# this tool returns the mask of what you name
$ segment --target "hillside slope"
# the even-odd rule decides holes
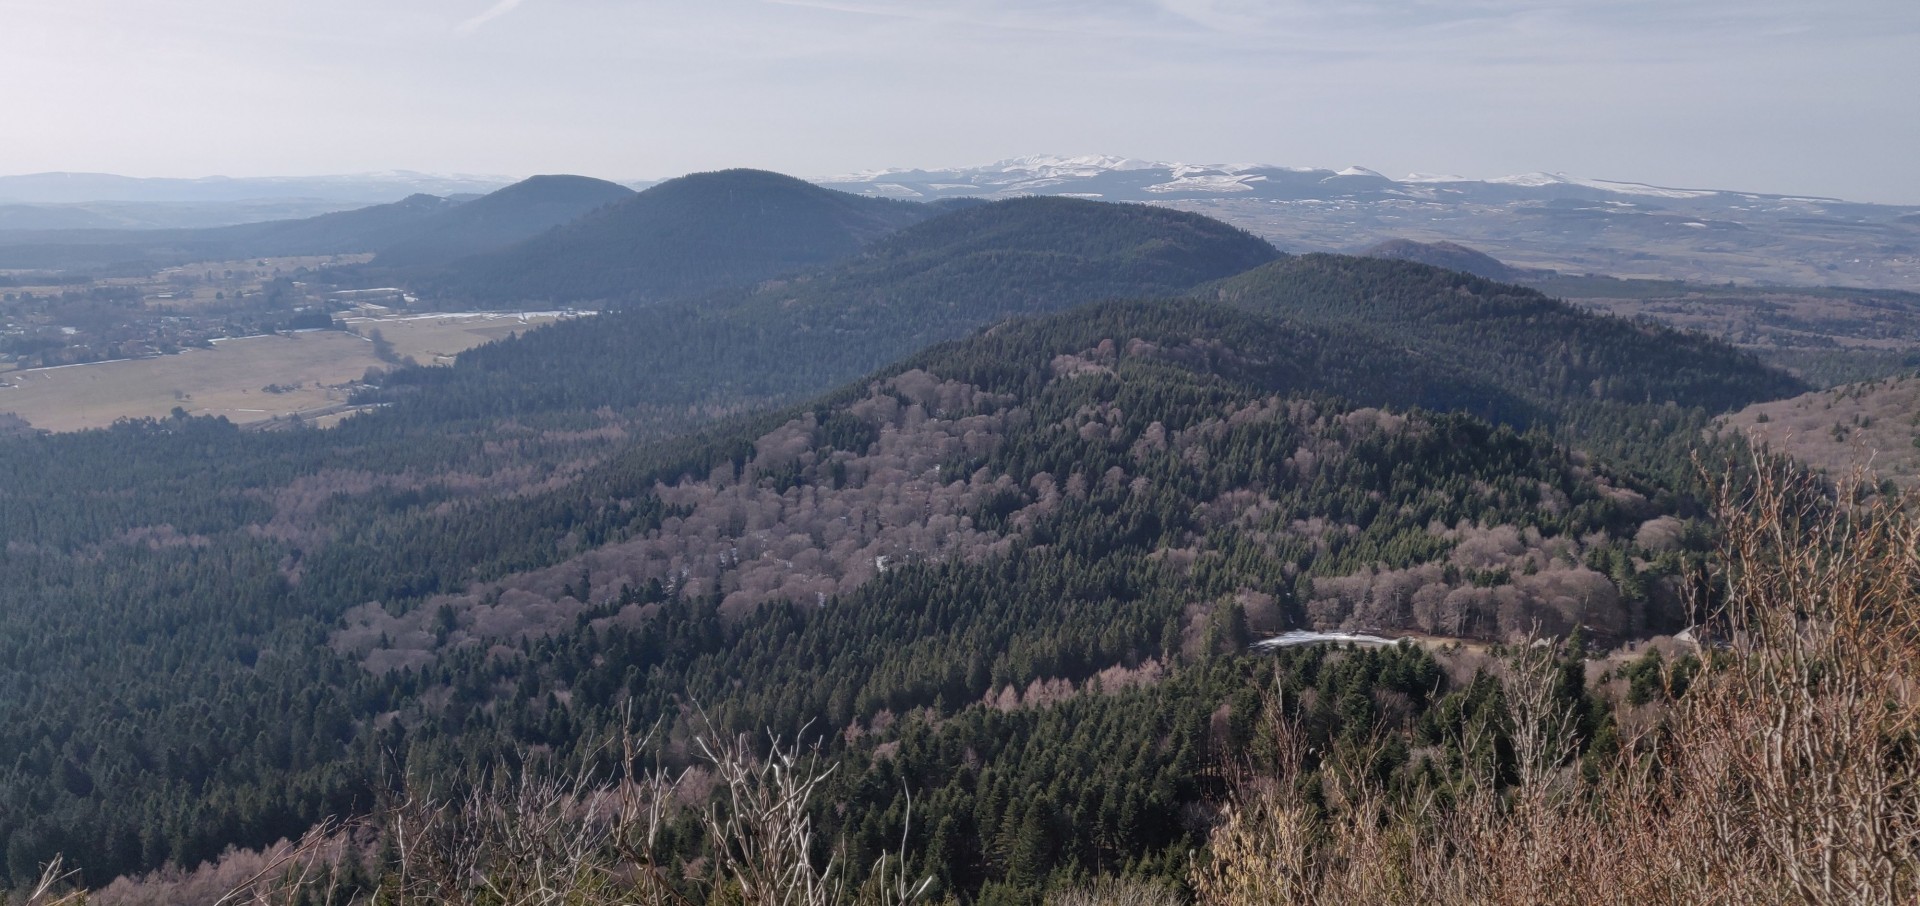
[[[1920,481],[1920,379],[1909,374],[1816,391],[1791,398],[1759,402],[1724,417],[1719,424],[1729,433],[1754,440],[1838,479],[1844,479],[1856,470],[1870,470],[1877,476],[1907,487]]]
[[[343,449],[320,474],[290,460],[298,435],[257,442],[285,483],[256,490],[141,480],[139,494],[68,494],[54,475],[127,477],[95,437],[49,438],[6,449],[10,473],[37,477],[0,495],[8,532],[62,524],[81,534],[124,519],[137,528],[55,544],[0,544],[0,751],[25,754],[0,769],[0,836],[21,867],[61,850],[98,877],[290,836],[321,817],[367,808],[394,775],[457,777],[528,745],[579,758],[625,720],[684,736],[695,700],[726,730],[824,730],[830,755],[924,734],[918,715],[963,726],[1099,684],[1185,690],[1178,708],[1132,712],[1112,744],[1139,755],[1106,777],[993,746],[975,768],[1029,778],[1027,798],[1065,815],[1086,796],[1158,788],[1158,793],[1058,826],[1062,844],[1020,867],[991,851],[949,862],[944,881],[959,892],[1191,849],[1180,814],[1205,799],[1207,716],[1272,674],[1237,656],[1258,633],[1305,626],[1408,630],[1495,640],[1532,626],[1614,639],[1674,627],[1687,532],[1656,494],[1552,442],[1462,415],[1381,410],[1466,377],[1405,364],[1405,350],[1368,338],[1283,323],[1213,303],[1108,303],[1018,322],[928,351],[799,407],[729,423],[691,440],[635,447],[597,466],[540,473],[547,480],[487,496],[478,475],[411,476]],[[913,794],[924,831],[975,840],[1026,814],[977,793],[961,767],[944,759]],[[121,429],[148,467],[247,447],[207,423]],[[830,827],[858,832],[899,806],[900,783],[848,789]],[[71,727],[58,749],[44,743],[49,726],[74,712],[120,715]],[[492,449],[486,465],[504,471],[534,435]],[[1437,696],[1438,673],[1403,686]]]
[[[901,231],[851,260],[743,289],[613,313],[471,351],[451,370],[397,372],[381,399],[402,404],[417,418],[477,417],[490,413],[639,405],[716,411],[803,398],[939,341],[952,339],[1012,315],[1046,313],[1104,297],[1172,295],[1268,261],[1278,255],[1269,245],[1238,230],[1198,216],[1147,207],[1058,199],[1023,199],[967,208]]]
[[[535,176],[439,214],[404,237],[378,246],[375,267],[417,267],[446,264],[456,259],[501,248],[576,219],[599,208],[634,196],[634,191],[615,183],[581,176],[551,175]]]
[[[560,228],[498,252],[463,260],[420,286],[430,296],[486,304],[518,302],[633,304],[751,282],[846,257],[884,235],[939,213],[935,209],[909,203],[861,198],[764,171],[732,170],[691,175],[663,183]]]
[[[383,391],[388,406],[325,431],[250,436],[210,419],[131,423],[91,434],[0,441],[0,606],[0,840],[11,882],[62,851],[99,882],[121,871],[193,863],[371,808],[404,777],[475,778],[533,748],[578,765],[618,728],[660,722],[663,740],[686,740],[701,708],[722,732],[820,733],[827,757],[856,759],[821,832],[848,835],[852,864],[868,864],[910,795],[944,889],[967,899],[1124,864],[1177,873],[1195,844],[1215,753],[1243,743],[1275,665],[1242,655],[1259,633],[1306,627],[1405,631],[1496,642],[1533,628],[1613,642],[1680,626],[1680,588],[1711,535],[1686,482],[1708,409],[1786,380],[1713,342],[1574,311],[1536,294],[1418,265],[1344,258],[1281,258],[1257,238],[1201,217],[1140,207],[1040,198],[974,206],[899,232],[852,259],[757,286],[619,312],[481,349],[451,369],[401,370]],[[1362,728],[1472,694],[1411,647],[1363,658],[1346,678],[1311,653],[1285,657],[1290,691],[1312,687],[1315,725]],[[644,443],[636,424],[704,422],[701,433]],[[1087,749],[1128,753],[1111,771],[1085,770]],[[1105,293],[1182,293],[1188,297],[1104,301]],[[1632,469],[1609,453],[1633,441]]]
[[[1721,413],[1756,401],[1791,396],[1806,390],[1805,385],[1725,343],[1695,334],[1593,314],[1531,290],[1412,262],[1310,254],[1286,259],[1203,289],[1199,294],[1253,311],[1308,324],[1340,325],[1417,345],[1432,356],[1526,393],[1539,402],[1572,405],[1587,401],[1658,405],[1669,403]]]
[[[1492,280],[1512,281],[1521,276],[1521,272],[1478,250],[1452,242],[1420,242],[1403,239],[1393,239],[1374,245],[1360,252],[1360,256],[1415,262],[1462,272]]]

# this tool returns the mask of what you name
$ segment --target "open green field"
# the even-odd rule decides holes
[[[490,313],[418,315],[354,318],[345,324],[349,331],[322,330],[217,341],[213,347],[153,358],[10,372],[0,375],[0,413],[12,413],[40,429],[61,432],[106,427],[119,418],[163,417],[177,407],[193,415],[223,416],[237,423],[261,422],[298,413],[336,413],[368,370],[392,367],[377,356],[369,337],[376,329],[392,346],[396,358],[443,365],[468,348],[557,319],[551,312],[522,315]]]

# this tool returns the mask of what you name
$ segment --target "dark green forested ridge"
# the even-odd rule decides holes
[[[1361,252],[1361,256],[1395,260],[1411,261],[1466,273],[1496,281],[1511,281],[1522,275],[1523,271],[1511,267],[1491,256],[1472,248],[1451,242],[1420,242],[1403,239],[1395,239],[1376,244]]]
[[[144,525],[172,524],[184,534],[229,530],[267,507],[263,493],[307,476],[345,470],[425,481],[512,471],[525,465],[564,467],[572,438],[610,425],[596,410],[609,407],[675,430],[713,418],[711,410],[690,417],[684,410],[707,403],[722,413],[770,398],[792,400],[816,393],[919,348],[912,332],[955,337],[985,322],[970,310],[991,309],[1006,297],[1032,298],[1026,279],[1064,285],[1124,262],[1127,248],[1165,246],[1154,229],[1133,219],[1141,215],[1216,229],[1226,252],[1206,257],[1197,241],[1188,249],[1202,264],[1150,269],[1137,294],[1165,292],[1241,269],[1245,235],[1203,219],[1140,207],[1067,202],[1116,219],[1118,235],[1100,257],[1048,254],[1049,267],[985,271],[941,297],[946,334],[929,330],[905,304],[870,322],[861,342],[806,342],[789,330],[805,320],[742,333],[755,318],[723,318],[683,331],[649,316],[622,314],[579,323],[585,329],[547,330],[473,352],[459,369],[409,369],[393,377],[393,407],[369,413],[326,432],[251,435],[208,420],[135,423],[108,431],[0,442],[7,473],[18,478],[0,489],[0,539],[61,548],[97,543]],[[900,256],[921,262],[891,266],[886,282],[847,278],[847,286],[900,285],[938,263],[941,244],[915,242]],[[693,319],[707,308],[703,300],[672,310]],[[788,356],[771,352],[784,337],[797,344]],[[1047,207],[994,206],[1019,216]],[[1087,297],[1068,295],[1049,304],[1064,307]],[[95,492],[75,500],[71,491],[81,486]],[[808,310],[827,309],[822,292]],[[1086,239],[1067,239],[1060,246],[1087,245]],[[751,395],[732,389],[751,381]]]
[[[1805,385],[1730,345],[1699,334],[1593,314],[1532,290],[1413,262],[1325,255],[1291,257],[1203,289],[1203,295],[1267,314],[1311,324],[1337,324],[1422,344],[1434,357],[1525,387],[1537,398],[1659,404],[1669,402],[1723,412],[1763,399],[1778,399],[1805,391]]]
[[[380,397],[418,419],[481,416],[490,412],[644,405],[670,410],[718,410],[791,400],[859,374],[925,345],[1017,314],[1042,312],[1102,296],[1145,295],[1224,276],[1197,293],[1266,316],[1380,343],[1396,354],[1367,360],[1377,382],[1406,381],[1399,397],[1521,425],[1552,423],[1613,455],[1665,444],[1659,460],[1683,464],[1694,433],[1714,413],[1799,390],[1795,380],[1711,339],[1587,312],[1532,291],[1413,263],[1323,255],[1281,258],[1253,237],[1203,218],[1152,208],[1049,198],[975,206],[904,231],[845,263],[742,290],[561,326],[470,353],[455,369],[403,371]],[[1421,388],[1442,371],[1449,376],[1440,388]],[[1669,467],[1668,480],[1683,479],[1685,467]]]
[[[276,501],[213,486],[155,484],[140,507],[179,514],[172,532],[87,531],[93,519],[131,520],[87,493],[67,498],[78,548],[6,548],[0,683],[0,836],[14,877],[56,850],[70,854],[96,878],[294,833],[320,816],[369,807],[400,754],[416,775],[454,779],[532,744],[582,758],[590,741],[633,716],[683,723],[691,699],[727,728],[861,727],[847,757],[897,741],[900,762],[851,772],[840,826],[863,848],[896,831],[903,768],[944,881],[966,896],[1026,895],[1058,871],[1140,865],[1170,873],[1195,837],[1180,816],[1207,791],[1209,754],[1226,743],[1206,721],[1236,695],[1243,734],[1255,664],[1234,659],[1253,631],[1300,625],[1408,625],[1473,636],[1536,620],[1626,635],[1674,625],[1671,580],[1698,539],[1684,518],[1650,536],[1642,527],[1669,512],[1654,490],[1577,465],[1555,441],[1453,414],[1376,414],[1300,393],[1323,389],[1405,406],[1457,376],[1396,385],[1367,364],[1368,345],[1212,304],[1115,303],[1014,324],[936,349],[808,405],[671,445],[636,449],[550,489],[496,501],[423,486],[342,485],[309,511],[275,520]],[[846,581],[879,550],[900,565],[813,603],[756,583],[750,524],[809,539],[841,505],[906,507],[859,523],[868,547],[820,568]],[[707,521],[740,552],[664,582],[633,556]],[[180,456],[242,446],[198,420],[133,437]],[[1368,655],[1357,683],[1388,665],[1421,708],[1436,692],[1419,653]],[[1325,696],[1329,734],[1378,707],[1360,691]],[[967,480],[920,490],[889,475],[932,467]],[[1141,753],[1100,773],[1075,769],[1093,749]],[[295,435],[260,440],[302,475]],[[1047,703],[1094,681],[1135,692]],[[165,498],[214,492],[204,512]],[[380,602],[383,623],[363,623],[365,601]],[[929,506],[972,525],[914,516]],[[82,438],[36,442],[78,452]],[[738,592],[766,603],[727,609]]]
[[[560,325],[468,352],[453,369],[406,370],[390,377],[381,398],[418,420],[633,405],[701,409],[795,401],[901,358],[931,343],[956,338],[1011,315],[1044,313],[1101,298],[1170,295],[1274,259],[1277,253],[1262,240],[1207,218],[1158,208],[1036,197],[969,207],[904,230],[851,260],[760,284]]]
[[[1029,903],[1049,884],[1088,870],[1177,876],[1199,835],[1219,756],[1259,746],[1253,712],[1274,670],[1324,745],[1390,726],[1420,745],[1389,750],[1380,771],[1447,784],[1474,758],[1504,758],[1495,685],[1442,671],[1422,649],[1244,657],[1256,634],[1301,626],[1396,629],[1491,640],[1533,627],[1611,642],[1679,628],[1681,584],[1711,537],[1682,475],[1708,413],[1784,380],[1710,341],[1577,313],[1540,296],[1428,267],[1327,256],[1284,259],[1253,237],[1191,214],[1053,198],[967,207],[901,231],[843,262],[743,289],[583,320],[478,350],[452,369],[400,371],[384,392],[388,406],[328,431],[252,434],[203,418],[130,423],[105,432],[0,440],[0,548],[0,887],[63,851],[94,880],[292,836],[324,816],[364,811],[406,774],[454,787],[533,748],[576,763],[631,719],[685,741],[696,701],[722,730],[814,731],[845,765],[822,830],[847,834],[864,866],[915,797],[915,847],[946,890],[972,902]],[[1606,724],[1570,663],[1564,698],[1584,716],[1582,745],[1605,746]],[[645,432],[664,418],[701,431],[656,441]]]
[[[1695,333],[1589,312],[1535,291],[1414,262],[1325,255],[1291,257],[1198,290],[1197,295],[1291,322],[1339,328],[1403,347],[1505,390],[1562,432],[1562,437],[1622,464],[1657,471],[1666,485],[1686,484],[1696,477],[1687,457],[1714,416],[1754,402],[1802,393],[1802,382],[1723,342]]]
[[[596,209],[629,198],[636,193],[616,183],[581,176],[537,175],[440,213],[397,241],[368,248],[378,251],[374,267],[418,268],[446,264],[456,259],[504,247],[576,219]]]
[[[317,643],[341,612],[371,598],[397,606],[517,569],[532,569],[657,523],[665,511],[645,498],[653,473],[669,479],[741,456],[739,439],[650,448],[531,499],[508,496],[546,469],[578,470],[575,435],[601,428],[604,395],[579,406],[565,396],[512,407],[513,394],[542,389],[524,375],[458,420],[418,417],[404,406],[352,420],[337,431],[248,436],[218,422],[168,420],[73,436],[30,438],[0,446],[19,482],[0,487],[0,518],[5,520],[6,636],[4,779],[7,867],[20,878],[52,851],[70,851],[96,879],[134,867],[207,858],[231,841],[256,841],[290,832],[324,814],[367,807],[368,771],[383,741],[329,719],[325,728],[287,726],[266,716],[305,712],[364,680]],[[623,350],[617,346],[593,366],[618,372]],[[1215,269],[1176,279],[1181,286],[1233,272]],[[535,419],[538,428],[493,420],[503,414]]]
[[[731,170],[673,179],[514,246],[456,262],[439,275],[419,281],[420,290],[430,297],[470,304],[590,303],[617,306],[648,302],[755,281],[850,256],[881,236],[940,213],[937,209],[906,202],[866,198],[821,188],[797,179],[763,171]]]

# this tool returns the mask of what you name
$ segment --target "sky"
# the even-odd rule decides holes
[[[1659,184],[1920,204],[1920,0],[699,0],[0,0],[0,174],[86,170],[139,176],[308,175],[396,170],[512,176],[560,172],[636,180],[740,165],[815,177],[875,168],[970,166],[1027,154],[1104,154],[1195,163],[1258,163],[1490,177],[1540,171]]]

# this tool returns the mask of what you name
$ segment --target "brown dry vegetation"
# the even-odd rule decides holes
[[[1029,409],[971,386],[915,369],[875,385],[846,412],[875,431],[876,442],[861,450],[836,449],[824,442],[816,414],[802,415],[760,437],[743,468],[722,464],[710,474],[655,484],[652,493],[674,513],[645,534],[580,553],[560,563],[438,596],[402,613],[372,601],[353,609],[331,643],[375,672],[424,666],[446,648],[513,645],[575,625],[584,613],[597,624],[637,625],[652,613],[645,603],[619,604],[624,591],[654,584],[686,598],[718,598],[721,616],[734,620],[768,603],[822,606],[898,565],[929,561],[976,561],[1008,550],[1016,537],[1068,498],[1084,498],[1095,486],[1147,490],[1148,479],[1116,467],[1101,475],[1039,473],[1023,483],[982,469],[968,475],[944,473],[942,463],[987,454],[1033,419]],[[1305,581],[1309,627],[1407,630],[1435,636],[1503,640],[1532,628],[1562,634],[1578,627],[1604,638],[1620,638],[1681,608],[1674,587],[1652,579],[1642,596],[1625,596],[1612,577],[1587,566],[1588,553],[1608,545],[1636,552],[1635,568],[1677,545],[1683,524],[1657,513],[1643,497],[1576,466],[1576,478],[1644,520],[1635,537],[1544,538],[1536,529],[1470,524],[1428,526],[1426,532],[1453,551],[1447,558],[1401,570],[1372,565],[1355,574]],[[1340,411],[1309,401],[1275,397],[1255,400],[1173,432],[1154,422],[1132,444],[1137,462],[1167,451],[1203,469],[1210,442],[1247,423],[1279,421],[1300,425],[1309,439],[1283,463],[1303,484],[1338,467],[1357,440],[1375,435],[1431,431],[1432,425],[1376,409]],[[1297,569],[1279,544],[1303,540],[1324,550],[1328,534],[1359,532],[1359,526],[1276,519],[1277,502],[1255,491],[1232,490],[1199,505],[1202,532],[1158,555],[1172,569],[1220,568],[1231,554],[1209,539],[1217,528],[1239,531],[1297,578]],[[1110,405],[1088,405],[1055,426],[1085,438],[1127,437],[1125,414]],[[267,530],[298,535],[303,506],[323,505],[331,492],[365,490],[316,479],[315,488],[289,497]],[[1272,594],[1244,588],[1236,598],[1255,631],[1286,628]],[[1100,372],[1112,343],[1053,362],[1056,382]],[[1017,493],[1024,502],[992,530],[974,524],[986,501]],[[1551,511],[1571,506],[1564,492],[1542,484],[1538,504]],[[1197,633],[1207,625],[1212,603],[1200,602],[1188,621]],[[1484,486],[1468,491],[1493,500],[1503,492]]]
[[[1450,554],[1443,560],[1397,570],[1374,569],[1344,577],[1312,580],[1313,596],[1306,609],[1311,626],[1324,629],[1409,628],[1446,638],[1498,638],[1534,627],[1562,634],[1576,627],[1614,639],[1645,620],[1610,578],[1585,565],[1585,555],[1595,544],[1569,538],[1543,538],[1537,529],[1506,525],[1486,527],[1464,523],[1453,528],[1431,527],[1431,534],[1456,542]],[[1648,520],[1639,534],[1641,546],[1656,549],[1663,543],[1656,535],[1678,522],[1669,516]],[[1503,571],[1512,579],[1486,588],[1475,585],[1468,577]],[[1653,583],[1649,592],[1662,601],[1676,601],[1677,591],[1665,581]]]
[[[119,418],[164,417],[176,406],[193,415],[220,416],[241,424],[345,403],[349,386],[379,364],[366,340],[332,330],[289,335],[254,337],[224,341],[211,348],[188,350],[176,355],[9,373],[0,395],[0,408],[17,414],[38,428],[54,432],[107,427]],[[293,388],[290,392],[270,393],[262,389],[271,384]]]
[[[1396,570],[1375,563],[1347,576],[1314,578],[1303,589],[1306,628],[1327,630],[1408,630],[1437,637],[1503,640],[1532,630],[1561,635],[1578,628],[1605,638],[1622,638],[1648,623],[1648,610],[1679,610],[1678,591],[1669,582],[1651,581],[1643,599],[1628,599],[1613,578],[1586,565],[1587,556],[1596,548],[1620,545],[1636,552],[1635,567],[1645,570],[1651,557],[1678,548],[1685,525],[1671,516],[1660,516],[1641,494],[1612,485],[1605,477],[1578,468],[1576,476],[1644,521],[1632,539],[1597,534],[1583,538],[1545,537],[1535,527],[1429,524],[1427,533],[1452,548],[1446,557]],[[1150,429],[1136,447],[1168,447],[1189,457],[1202,452],[1195,441],[1253,420],[1286,419],[1309,428],[1312,438],[1284,462],[1304,484],[1317,470],[1332,469],[1347,457],[1355,440],[1369,435],[1432,431],[1431,425],[1372,408],[1330,414],[1309,401],[1273,399],[1260,402],[1170,435]],[[1286,560],[1279,542],[1305,539],[1324,555],[1330,535],[1359,535],[1362,527],[1315,518],[1275,524],[1275,501],[1245,490],[1225,493],[1202,508],[1209,526],[1236,526],[1277,560]],[[1255,630],[1282,629],[1269,601],[1246,595],[1241,601]],[[1542,483],[1537,506],[1550,513],[1564,512],[1572,505],[1564,492]],[[1469,491],[1490,501],[1499,493],[1481,485]]]
[[[1756,439],[1772,449],[1834,475],[1846,475],[1857,469],[1871,468],[1880,476],[1911,488],[1920,478],[1920,378],[1898,377],[1847,385],[1787,399],[1756,404],[1722,419],[1725,429]]]
[[[422,667],[448,648],[493,646],[498,653],[575,625],[584,614],[595,626],[640,624],[653,613],[650,604],[621,602],[624,593],[658,583],[669,595],[717,599],[722,617],[735,620],[768,603],[822,607],[896,566],[926,561],[975,561],[1008,551],[1018,536],[1066,499],[1082,499],[1098,487],[1149,491],[1149,478],[1117,466],[1102,474],[1037,474],[1022,482],[1004,474],[943,472],[943,463],[986,455],[1033,422],[1031,410],[1006,398],[919,369],[876,383],[844,412],[876,433],[864,450],[837,449],[825,442],[818,414],[804,414],[759,437],[743,468],[724,463],[707,475],[656,483],[651,493],[673,513],[653,531],[577,554],[551,567],[484,582],[403,611],[370,601],[352,610],[331,644],[375,672]],[[1576,464],[1573,479],[1642,521],[1633,536],[1544,537],[1538,529],[1468,523],[1424,527],[1431,540],[1452,552],[1431,562],[1399,569],[1372,563],[1349,575],[1305,579],[1285,546],[1303,542],[1324,555],[1332,535],[1356,535],[1361,527],[1317,519],[1288,521],[1266,493],[1236,488],[1199,504],[1199,531],[1155,556],[1179,573],[1226,568],[1237,552],[1221,546],[1216,536],[1248,538],[1302,593],[1307,628],[1409,631],[1437,637],[1503,641],[1532,629],[1560,635],[1578,628],[1602,639],[1622,639],[1683,611],[1677,589],[1650,569],[1653,559],[1677,548],[1686,526],[1636,493]],[[1377,409],[1340,410],[1314,401],[1276,397],[1252,400],[1174,431],[1155,421],[1132,440],[1132,458],[1146,470],[1153,456],[1170,453],[1203,470],[1213,444],[1237,428],[1260,422],[1293,423],[1307,438],[1281,465],[1304,486],[1342,466],[1355,444],[1370,437],[1431,433],[1432,423]],[[1093,440],[1132,438],[1125,412],[1103,403],[1085,406],[1050,428]],[[323,505],[332,492],[366,490],[317,477],[312,488],[287,496],[268,531],[300,535],[302,508]],[[1235,597],[1254,631],[1290,629],[1272,593],[1244,587]],[[1116,342],[1052,361],[1055,382],[1108,371]],[[1628,551],[1642,588],[1624,594],[1621,576],[1595,571],[1589,554]],[[991,529],[974,523],[987,501],[1016,495],[1024,502]],[[1541,482],[1530,501],[1551,514],[1574,506],[1562,489]],[[1218,602],[1201,601],[1187,621],[1197,642]],[[1509,492],[1481,484],[1464,491],[1491,503],[1505,501]],[[994,701],[1034,690],[1016,690],[995,691]]]
[[[392,346],[393,354],[402,361],[410,360],[422,365],[451,364],[459,354],[478,345],[521,333],[569,317],[549,312],[519,313],[511,312],[463,313],[427,314],[345,318],[336,320],[347,331],[366,338],[376,331]]]
[[[1834,506],[1778,468],[1765,468],[1751,486],[1723,488],[1720,517],[1725,536],[1711,581],[1715,645],[1690,690],[1667,712],[1629,732],[1619,759],[1589,783],[1576,767],[1572,714],[1555,704],[1552,648],[1528,647],[1505,666],[1503,679],[1518,779],[1501,785],[1485,766],[1468,770],[1458,790],[1388,790],[1371,776],[1372,747],[1309,754],[1286,721],[1276,720],[1277,771],[1245,778],[1193,877],[1201,904],[1530,904],[1563,903],[1895,904],[1920,901],[1920,583],[1920,501],[1869,497],[1859,506]]]
[[[531,770],[514,777],[497,775],[460,794],[442,795],[416,783],[370,820],[350,826],[322,825],[297,842],[283,842],[265,851],[235,851],[192,872],[170,870],[139,878],[124,878],[96,893],[69,890],[57,860],[22,902],[24,906],[151,906],[192,903],[216,906],[291,906],[353,897],[348,878],[369,882],[359,865],[386,860],[376,887],[354,899],[393,906],[688,906],[709,901],[751,906],[906,906],[924,897],[931,881],[906,874],[905,853],[884,853],[856,885],[842,846],[816,841],[811,810],[834,770],[798,745],[754,745],[745,738],[721,739],[710,733],[693,741],[702,766],[676,773],[643,765],[648,740],[627,734],[614,747],[620,770],[610,778],[585,769],[567,774]],[[704,842],[698,857],[672,851],[691,827]]]
[[[1019,408],[984,414],[980,408],[991,400],[971,387],[912,371],[877,387],[849,412],[878,429],[878,440],[863,452],[816,447],[814,415],[798,418],[758,439],[755,456],[739,474],[726,464],[704,478],[657,485],[654,494],[681,513],[640,537],[590,551],[556,566],[432,599],[423,607],[395,616],[376,603],[357,608],[334,638],[335,648],[360,654],[374,671],[427,663],[437,647],[521,640],[571,625],[585,609],[615,603],[623,590],[655,581],[686,596],[718,595],[722,615],[733,619],[768,601],[786,601],[817,605],[852,590],[895,564],[952,557],[977,558],[1007,549],[1006,535],[977,529],[969,515],[991,494],[1013,488],[1008,477],[942,475],[942,461],[986,452],[1000,438],[1007,420],[1024,417]],[[1047,480],[1037,491],[1038,500],[1009,517],[1016,527],[1054,506],[1059,494]],[[805,482],[781,490],[764,474],[795,467]],[[452,612],[457,627],[443,639],[430,629],[444,607]],[[605,619],[633,621],[645,618],[643,607],[632,605]]]

